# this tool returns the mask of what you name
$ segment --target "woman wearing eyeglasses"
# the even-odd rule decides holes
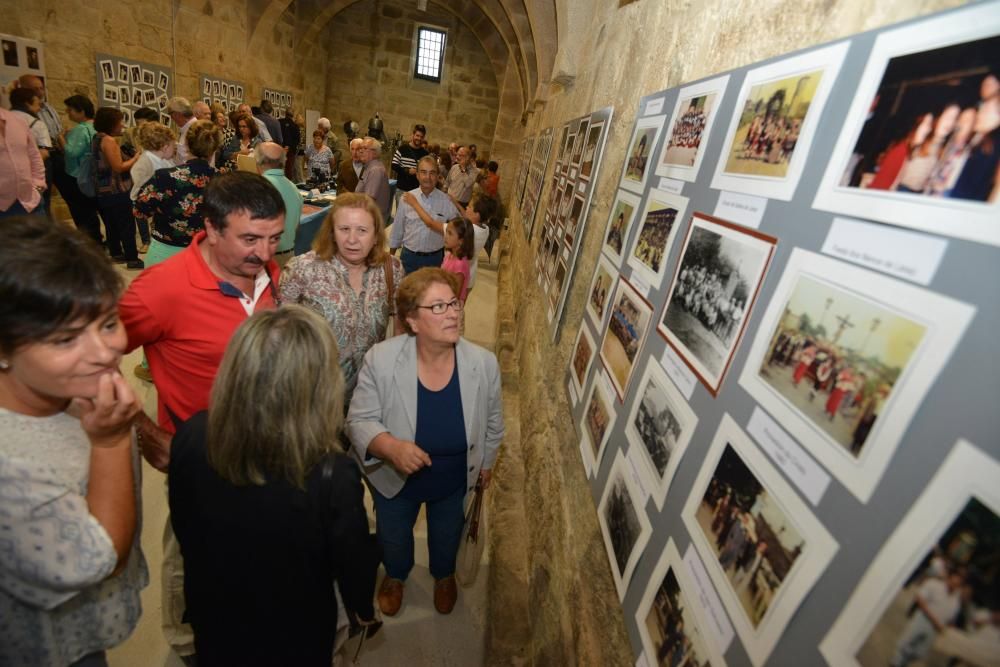
[[[348,415],[348,433],[373,492],[378,536],[381,543],[386,574],[377,596],[381,611],[394,616],[401,607],[405,581],[414,563],[413,527],[421,505],[426,504],[430,571],[435,580],[434,601],[438,613],[449,614],[458,596],[454,574],[466,502],[478,481],[487,487],[504,432],[498,362],[492,353],[465,340],[458,333],[462,304],[457,295],[457,277],[439,268],[424,268],[404,277],[397,291],[397,312],[406,333],[378,344],[366,353]]]

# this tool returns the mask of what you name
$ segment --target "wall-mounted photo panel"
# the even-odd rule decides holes
[[[683,510],[682,518],[754,666],[763,665],[797,609],[838,549],[838,545],[782,476],[728,414],[724,415]]]
[[[658,666],[689,665],[693,667],[723,667],[726,663],[706,630],[707,626],[698,599],[698,590],[690,580],[688,573],[672,538],[670,538],[650,578],[649,583],[637,610],[635,618],[648,664]]]
[[[713,396],[717,395],[744,330],[777,243],[776,238],[697,212],[693,216],[672,284],[668,293],[664,314],[658,326],[660,333],[698,377]]]
[[[606,373],[600,371],[594,374],[589,391],[586,396],[584,403],[584,409],[579,428],[580,433],[589,446],[583,448],[590,457],[589,468],[596,473],[600,467],[607,444],[617,416],[614,403],[614,397],[608,384]]]
[[[570,162],[571,165],[579,167],[582,157],[583,149],[589,126],[589,118],[585,118],[581,122],[578,128],[571,155]]]
[[[836,79],[850,42],[844,41],[749,71],[742,86],[711,185],[715,188],[788,201],[792,199],[808,157],[809,149],[830,91]]]
[[[641,200],[639,196],[619,189],[612,207],[604,237],[602,250],[612,261],[616,268],[621,267],[629,234],[634,219],[640,206]]]
[[[648,358],[646,368],[639,383],[625,429],[625,435],[631,447],[637,447],[640,453],[639,458],[647,465],[639,472],[645,476],[658,510],[662,508],[675,472],[690,440],[698,421],[697,416],[667,376],[663,368],[655,358]]]
[[[976,311],[973,307],[896,279],[797,248],[792,253],[762,320],[740,377],[740,384],[860,500],[867,503],[930,386],[951,355]]]
[[[671,247],[684,218],[689,200],[685,197],[670,194],[652,189],[647,198],[646,205],[638,224],[638,232],[634,238],[628,255],[627,262],[637,274],[655,289],[659,289],[666,273],[666,261]]]
[[[603,363],[609,374],[619,398],[623,399],[633,372],[638,354],[646,338],[652,314],[652,306],[623,278],[618,281],[611,307],[611,316],[604,334],[600,354]]]
[[[634,570],[652,532],[651,525],[644,509],[643,496],[628,472],[628,465],[618,449],[598,508],[598,516],[619,598],[623,600]]]
[[[608,259],[604,255],[600,255],[589,290],[585,310],[598,331],[604,330],[605,322],[605,317],[609,310],[609,304],[614,288],[614,283],[618,276],[618,272]]]
[[[997,564],[1000,560],[1000,463],[966,441],[959,440],[931,481],[872,562],[819,648],[829,665],[867,667],[890,665],[952,665],[997,665],[1000,660],[1000,593],[997,586]],[[936,624],[930,620],[927,611],[935,616]]]
[[[586,180],[591,178],[595,161],[599,151],[602,132],[605,125],[603,121],[592,123],[589,127],[583,149],[582,160],[580,167],[579,178]]]
[[[572,381],[578,393],[582,394],[586,380],[596,349],[594,340],[586,326],[581,326],[578,335],[571,361],[571,375]]]
[[[1000,246],[1000,182],[998,178],[1000,127],[1000,3],[990,1],[878,35],[842,131],[815,198],[814,207]]]
[[[665,114],[638,118],[629,146],[622,172],[619,186],[640,195],[643,193],[650,173],[654,170],[654,164],[651,158],[665,120]]]
[[[551,277],[551,281],[548,287],[550,305],[554,310],[558,301],[567,272],[567,267],[565,261],[559,257],[554,266],[554,274],[550,268]],[[553,255],[557,256],[558,250],[560,246],[558,242],[554,243],[554,251]]]
[[[667,126],[667,135],[655,171],[657,175],[692,182],[696,180],[705,154],[704,150],[718,115],[717,111],[724,97],[730,75],[725,75],[680,89],[678,99]]]
[[[564,222],[564,242],[570,249],[574,245],[579,223],[583,214],[584,200],[582,196],[573,196],[565,200],[570,202]]]

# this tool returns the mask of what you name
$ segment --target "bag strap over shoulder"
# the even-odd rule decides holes
[[[384,270],[387,289],[387,298],[389,302],[390,310],[390,315],[395,315],[395,302],[393,297],[394,293],[394,273],[391,255],[387,255],[384,266]]]

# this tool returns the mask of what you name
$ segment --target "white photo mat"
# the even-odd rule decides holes
[[[675,106],[665,129],[666,133],[654,173],[658,176],[678,179],[689,182],[696,180],[704,158],[709,140],[728,86],[729,74],[681,88]],[[700,97],[707,97],[711,106],[700,135],[699,144],[695,151],[694,163],[690,166],[666,162],[667,154],[674,131],[683,110],[692,100]]]
[[[619,448],[614,458],[598,508],[598,517],[611,569],[620,600],[624,598],[636,566],[651,536],[652,528],[644,507],[643,495],[633,480],[623,454]],[[638,530],[633,542],[623,569],[619,569],[613,544],[613,540],[607,518],[609,501],[616,488],[624,492],[624,500],[634,513]]]
[[[973,497],[995,514],[1000,516],[1000,464],[967,441],[960,438],[930,482],[882,547],[857,585],[838,618],[820,644],[819,650],[831,666],[861,666],[856,656],[869,635],[910,576]]]
[[[629,238],[641,205],[641,197],[633,193],[619,189],[616,194],[616,198],[611,208],[603,239],[602,250],[605,255],[610,258],[616,268],[621,267],[629,247]],[[631,208],[631,213],[623,218],[622,228],[618,233],[621,248],[619,252],[610,241],[612,233],[615,229],[619,212],[624,213],[624,209],[619,210],[622,204]]]
[[[636,231],[628,248],[627,262],[636,274],[657,290],[661,287],[666,271],[668,257],[679,229],[683,226],[689,201],[687,197],[667,193],[659,190],[650,189],[641,216],[636,219]],[[669,232],[662,242],[662,246],[650,248],[653,253],[659,253],[657,270],[638,255],[643,251],[639,243],[650,245],[648,235],[643,236],[649,214],[671,208],[675,211]],[[648,262],[657,263],[655,257],[651,258],[647,256]]]
[[[656,150],[666,116],[660,115],[644,117],[637,120],[631,136],[621,173],[619,187],[633,192],[640,195],[644,192],[648,181],[655,168],[655,159],[659,156]],[[642,165],[641,178],[636,178],[632,172],[633,160],[637,158],[634,154],[638,149],[643,136],[648,137],[645,146],[645,161]]]
[[[792,253],[762,319],[739,380],[742,387],[862,502],[867,502],[890,462],[924,396],[955,349],[976,311],[974,307],[901,281],[815,253],[796,248]],[[830,285],[855,297],[868,300],[880,308],[924,325],[926,332],[894,386],[872,427],[860,456],[855,457],[813,422],[770,384],[759,377],[759,370],[764,363],[792,292],[802,276]]]
[[[799,606],[838,550],[838,544],[792,488],[727,412],[723,417],[682,511],[682,518],[752,663],[757,667],[765,663]],[[732,448],[777,506],[786,520],[804,540],[804,545],[755,629],[720,563],[715,551],[696,515],[727,445]]]
[[[642,352],[652,319],[652,306],[625,278],[619,278],[613,300],[610,305],[611,315],[608,320],[608,324],[603,330],[600,351],[600,357],[619,399],[623,400],[632,377],[635,375],[635,367],[642,357]],[[635,323],[629,322],[625,330],[630,335],[634,333],[637,337],[633,338],[634,348],[632,360],[628,361],[628,350],[612,329],[615,322],[615,310],[621,304],[628,304],[628,309],[636,312],[639,322]],[[620,321],[617,326],[625,327]]]
[[[744,79],[711,184],[711,188],[738,192],[787,201],[792,199],[802,173],[809,157],[809,150],[827,99],[836,80],[844,57],[850,44],[848,40],[828,46],[748,71]],[[740,125],[747,99],[754,87],[791,78],[799,74],[814,72],[822,69],[822,75],[810,103],[796,142],[785,174],[782,178],[725,171]]]
[[[571,381],[577,392],[582,395],[583,389],[597,353],[594,339],[587,326],[582,325],[573,348],[573,354],[570,361],[570,369]],[[581,374],[576,367],[577,361],[577,355],[580,353],[581,345],[585,345],[589,350],[589,354]]]
[[[1000,245],[1000,201],[989,203],[943,198],[921,197],[910,194],[841,186],[840,182],[889,62],[892,58],[982,39],[1000,34],[1000,2],[979,3],[939,17],[935,17],[883,33],[877,37],[861,80],[856,89],[852,105],[817,192],[813,206],[818,209],[856,216],[993,245]]]
[[[644,464],[640,472],[646,479],[658,511],[662,509],[673,478],[689,444],[698,422],[698,417],[668,377],[664,369],[654,357],[647,357],[647,364],[633,397],[633,402],[625,427],[625,436],[630,446],[638,449],[640,458]],[[679,432],[675,438],[664,470],[661,474],[646,446],[637,424],[639,412],[651,383],[658,391],[665,403],[664,408],[670,412],[679,425]]]
[[[619,273],[617,269],[604,254],[600,254],[587,294],[585,309],[595,327],[600,332],[606,325],[607,316],[610,311],[611,298],[614,294],[616,283]],[[595,301],[595,292],[598,288],[599,279],[604,291],[603,303],[600,312]]]

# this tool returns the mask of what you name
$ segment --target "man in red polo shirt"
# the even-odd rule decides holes
[[[119,302],[119,314],[128,334],[128,351],[143,345],[158,395],[158,428],[147,420],[139,424],[143,454],[151,465],[164,471],[169,461],[169,441],[177,426],[195,413],[208,408],[210,390],[228,342],[239,325],[256,311],[276,307],[278,265],[272,259],[284,231],[284,204],[280,193],[266,178],[246,171],[216,176],[206,188],[203,205],[206,230],[198,233],[186,250],[145,270],[133,281]],[[179,551],[168,521],[164,536],[163,601],[163,624],[167,641],[183,659],[193,654],[193,633],[180,621],[183,613],[183,574]]]

